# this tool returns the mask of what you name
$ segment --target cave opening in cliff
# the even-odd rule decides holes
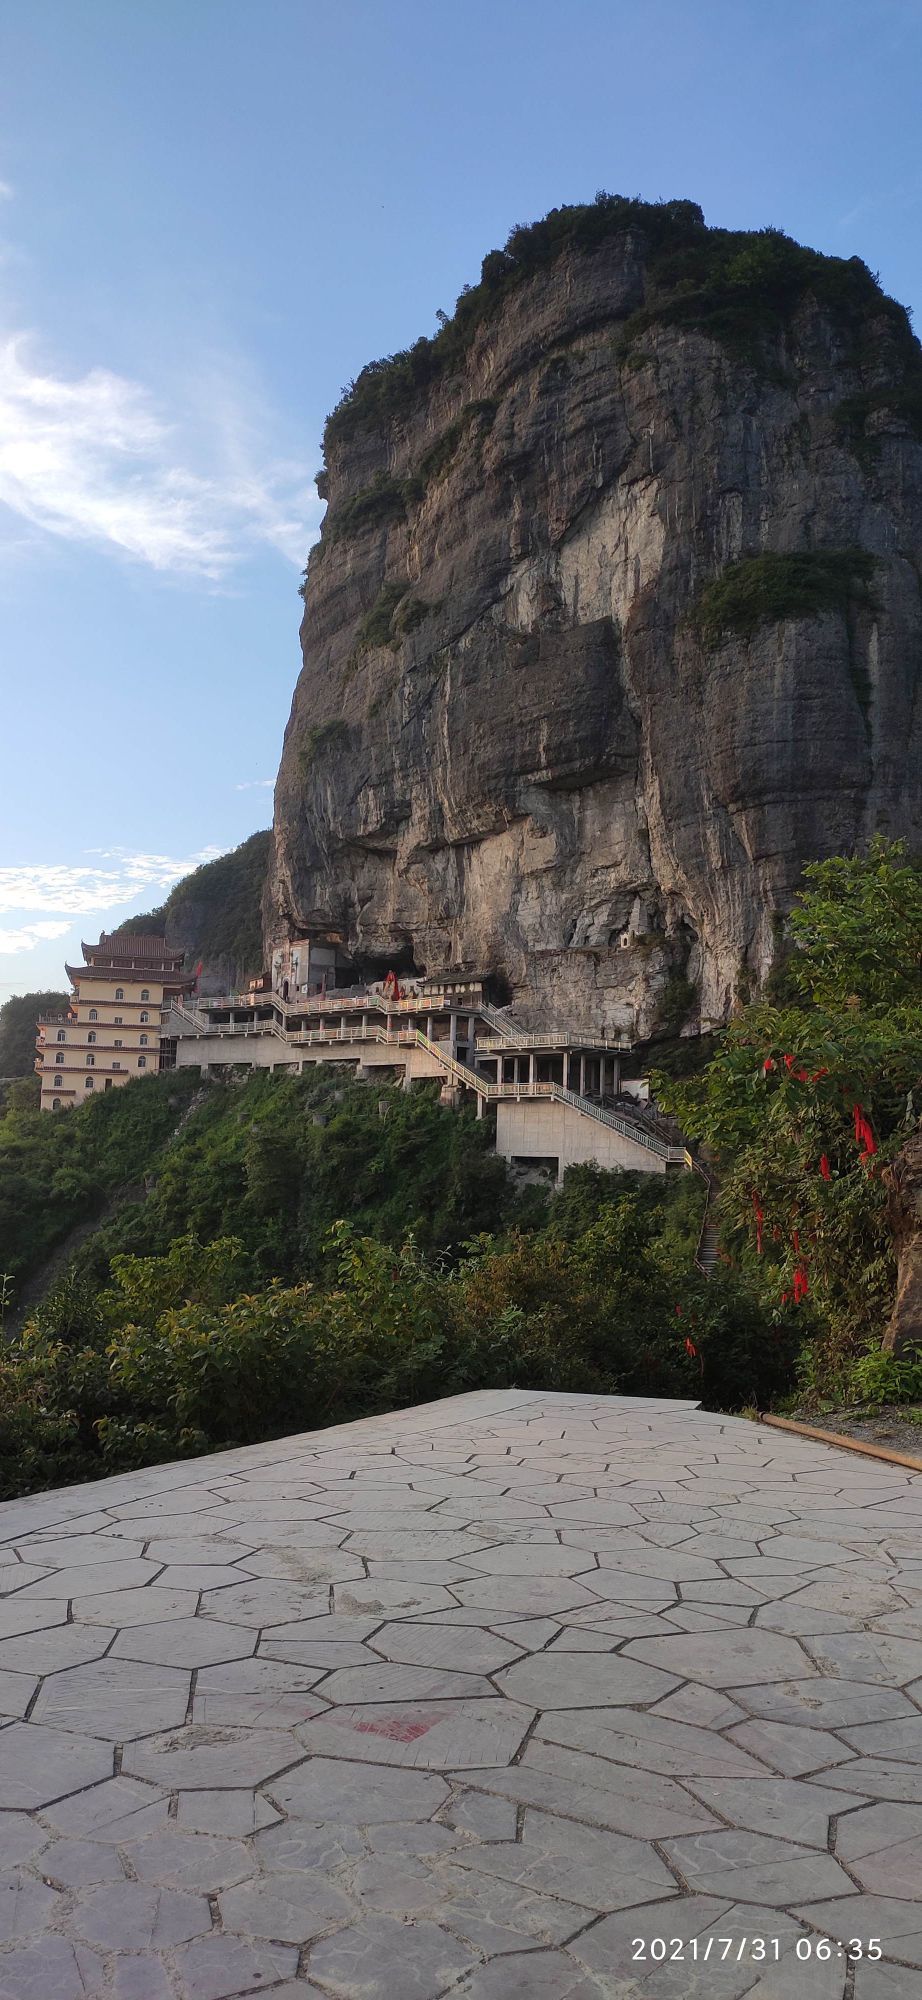
[[[362,983],[369,986],[386,978],[388,972],[393,972],[401,978],[419,978],[425,976],[425,967],[419,965],[414,958],[412,942],[408,940],[383,953],[369,952],[358,952],[355,957],[358,979]]]

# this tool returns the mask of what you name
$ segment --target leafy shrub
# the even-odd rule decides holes
[[[878,1349],[862,1354],[851,1366],[848,1387],[849,1399],[878,1409],[886,1404],[922,1402],[922,1349],[904,1352],[899,1359]]]
[[[323,757],[346,748],[349,738],[348,724],[341,718],[335,718],[309,727],[298,755],[302,768],[306,773]]]
[[[868,585],[874,569],[874,558],[861,548],[791,553],[768,552],[731,563],[701,591],[691,614],[693,623],[705,644],[714,644],[730,632],[749,640],[761,624],[785,619],[814,617],[828,611],[846,612],[851,602],[868,602]]]

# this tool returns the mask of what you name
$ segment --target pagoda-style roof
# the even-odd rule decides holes
[[[154,964],[144,961],[133,963],[121,960],[75,966],[66,965],[65,969],[73,985],[79,987],[81,981],[123,979],[136,985],[146,978],[174,990],[190,990],[195,984],[195,973],[183,973],[180,960],[173,964]]]
[[[182,949],[169,946],[163,936],[123,931],[108,934],[102,933],[97,944],[82,942],[83,957],[88,965],[103,963],[120,967],[141,965],[145,967],[167,966],[174,970],[181,966],[184,956]]]

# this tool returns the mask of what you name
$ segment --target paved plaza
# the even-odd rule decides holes
[[[628,2000],[736,2000],[919,2000],[922,1983],[922,1476],[681,1403],[510,1392],[485,1394],[0,1505],[0,2000],[221,2000],[264,1992],[277,2000]]]

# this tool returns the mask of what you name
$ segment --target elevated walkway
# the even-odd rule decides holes
[[[662,1173],[689,1164],[685,1149],[622,1109],[614,1110],[583,1090],[587,1066],[601,1076],[617,1078],[618,1057],[632,1046],[629,1034],[597,1040],[570,1028],[541,1033],[521,1028],[504,1012],[477,1001],[418,994],[397,999],[362,991],[307,996],[287,1001],[276,995],[228,996],[205,1005],[176,1001],[164,1024],[164,1035],[175,1038],[179,1067],[197,1063],[206,1068],[299,1066],[304,1061],[358,1060],[361,1071],[385,1067],[402,1070],[407,1085],[426,1076],[441,1078],[445,1094],[471,1092],[481,1112],[486,1104],[497,1108],[497,1152],[521,1164],[555,1165],[559,1179],[569,1164],[591,1161],[610,1167]],[[559,1057],[563,1081],[537,1077],[538,1057]],[[448,1033],[442,1039],[417,1025],[421,1014],[429,1022],[448,1019]],[[572,1088],[571,1052],[580,1052],[579,1091]],[[458,1055],[459,1019],[469,1060]],[[479,1066],[480,1057],[492,1058],[493,1077]],[[521,1076],[525,1064],[504,1060],[528,1056],[528,1080]],[[317,1026],[288,1025],[314,1017]],[[514,1077],[502,1075],[511,1065]]]

